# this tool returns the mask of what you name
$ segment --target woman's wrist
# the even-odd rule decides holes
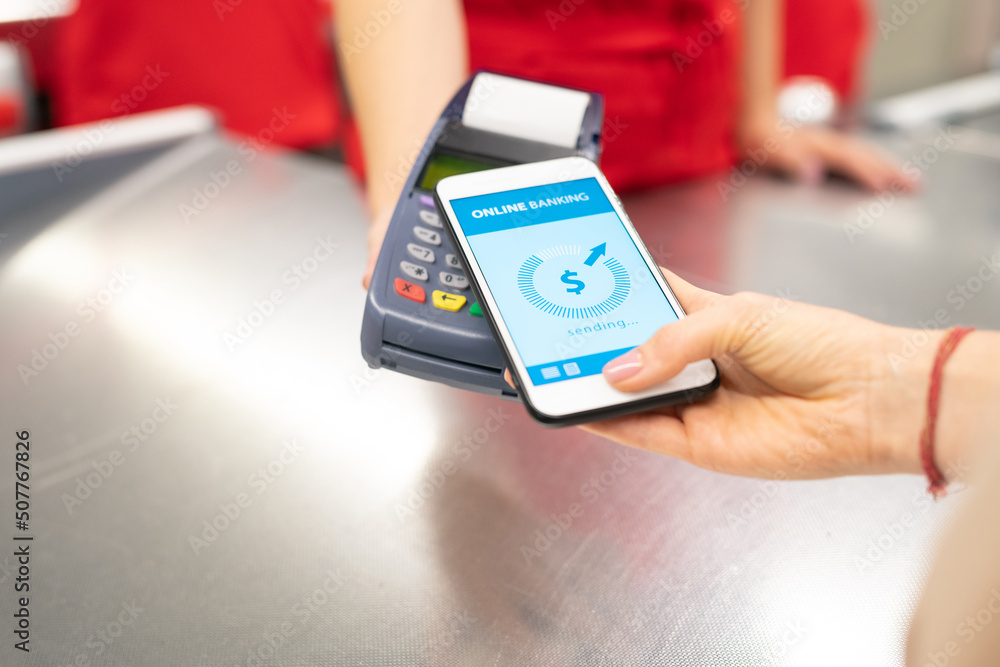
[[[928,394],[934,362],[947,331],[910,329],[886,327],[882,339],[880,358],[873,360],[879,380],[874,385],[872,417],[872,447],[885,472],[924,474],[920,453],[920,436],[927,419]],[[971,467],[979,449],[1000,437],[1000,335],[994,332],[974,332],[961,341],[943,368],[937,422],[933,439],[935,463],[949,483],[960,482]]]
[[[1000,438],[1000,333],[988,331],[974,331],[961,341],[944,367],[941,385],[936,441],[936,461],[947,482],[961,481],[971,471],[975,461],[986,447],[997,445]]]
[[[927,398],[931,373],[937,349],[946,332],[934,330],[919,330],[885,326],[873,362],[873,374],[877,381],[873,383],[872,408],[872,448],[885,469],[876,472],[923,474],[920,452],[920,437],[926,415]]]

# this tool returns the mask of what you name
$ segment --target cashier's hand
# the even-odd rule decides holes
[[[823,126],[809,126],[793,127],[788,123],[769,122],[756,127],[750,125],[742,130],[742,161],[738,167],[755,163],[756,168],[783,173],[807,184],[819,184],[827,171],[837,173],[855,181],[873,192],[891,191],[897,194],[912,192],[919,188],[919,171],[914,168],[905,171],[897,160],[866,141]]]
[[[362,282],[364,289],[368,289],[373,275],[380,250],[390,222],[393,210],[392,207],[388,207],[375,215],[369,228],[367,236],[367,250],[368,254],[366,266],[363,276]]]
[[[651,411],[591,424],[583,428],[621,443],[682,459],[704,468],[737,475],[784,479],[920,471],[918,443],[919,416],[926,385],[916,380],[924,371],[903,379],[890,370],[887,352],[901,331],[847,313],[754,293],[724,296],[701,290],[664,270],[665,276],[690,316],[661,328],[648,342],[605,366],[605,378],[615,387],[628,393],[648,388],[675,376],[690,362],[713,357],[722,373],[721,387],[703,402]]]

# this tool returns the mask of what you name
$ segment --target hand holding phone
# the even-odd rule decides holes
[[[600,373],[606,363],[642,343],[664,325],[686,316],[629,220],[618,199],[597,166],[587,159],[572,157],[443,178],[435,188],[436,199],[469,278],[532,416],[544,424],[567,425],[629,413],[660,405],[694,401],[712,392],[719,384],[718,370],[710,359],[691,363],[673,378],[639,393],[627,394],[609,386]]]
[[[584,425],[586,430],[627,445],[680,459],[716,472],[769,479],[813,479],[847,475],[913,473],[923,472],[919,445],[927,403],[930,370],[941,338],[947,333],[891,327],[841,311],[792,301],[784,296],[742,292],[729,296],[708,292],[666,271],[666,277],[690,315],[665,327],[638,348],[641,363],[626,374],[605,374],[615,387],[627,392],[641,391],[660,383],[690,362],[712,354],[721,361],[723,384],[706,402],[646,412]],[[949,480],[968,469],[961,464],[980,448],[996,442],[988,437],[1000,422],[983,406],[996,404],[997,393],[972,377],[996,378],[989,359],[1000,358],[1000,333],[978,332],[962,344],[948,364],[956,380],[943,395],[951,397],[953,411],[943,410],[936,431],[935,461]],[[902,353],[915,339],[930,340],[911,358]]]

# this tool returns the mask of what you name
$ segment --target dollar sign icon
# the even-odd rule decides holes
[[[582,291],[585,287],[585,283],[581,280],[572,278],[578,275],[577,272],[566,270],[562,276],[561,275],[560,281],[568,285],[575,285],[567,288],[566,292],[572,292],[578,295],[580,295]]]

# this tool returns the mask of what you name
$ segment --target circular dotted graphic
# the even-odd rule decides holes
[[[628,297],[631,287],[630,277],[619,261],[612,257],[605,256],[606,243],[588,250],[578,245],[555,246],[529,256],[520,267],[517,276],[519,290],[526,300],[543,312],[555,316],[576,319],[591,318],[610,313],[620,306]]]

